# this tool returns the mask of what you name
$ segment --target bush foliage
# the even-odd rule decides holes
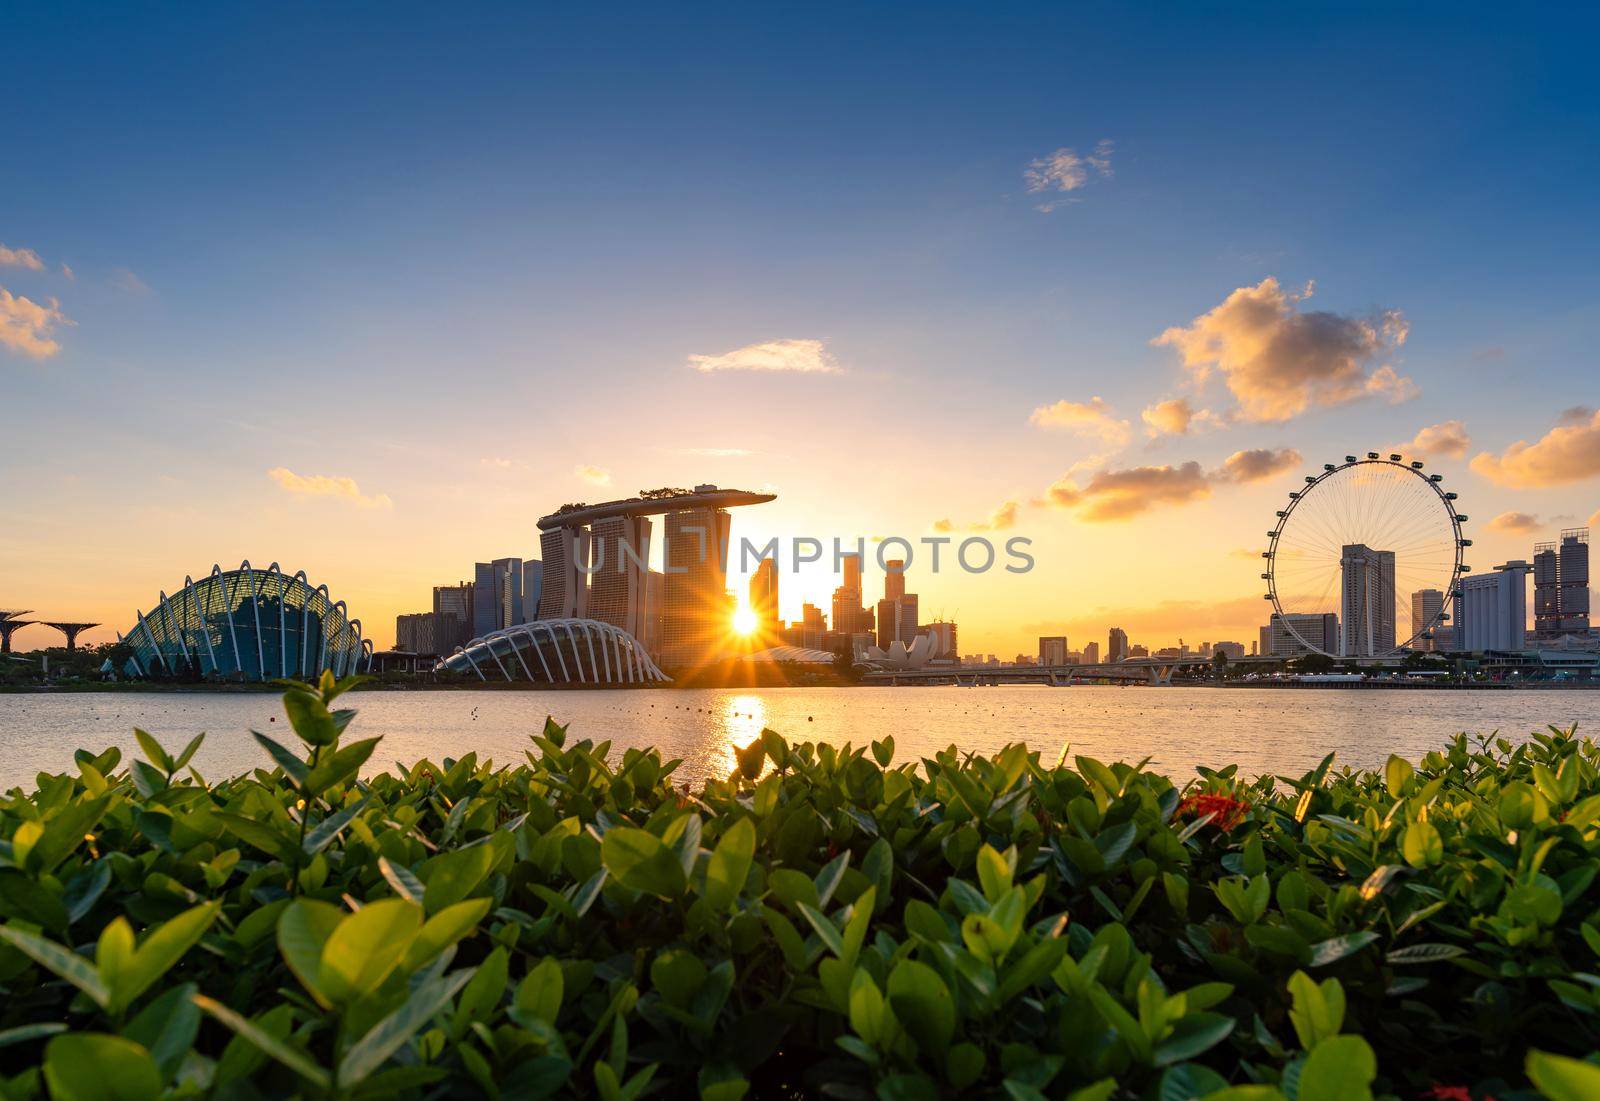
[[[161,1097],[644,1098],[832,1097],[1348,1101],[1375,1096],[1600,1098],[1599,969],[1600,748],[1569,730],[1537,734],[1526,745],[1461,736],[1415,765],[1394,757],[1380,773],[1318,768],[1296,779],[1205,770],[1184,789],[1138,765],[1044,760],[1018,743],[987,759],[956,750],[896,765],[890,739],[860,747],[789,743],[770,730],[742,751],[731,777],[690,792],[657,753],[576,740],[551,721],[516,767],[463,757],[358,779],[377,742],[346,736],[353,712],[333,706],[348,683],[321,682],[284,695],[299,747],[256,735],[272,767],[213,784],[189,766],[200,739],[175,754],[141,731],[142,760],[79,751],[76,774],[49,775],[0,801],[0,1091],[5,1097],[137,1101]]]

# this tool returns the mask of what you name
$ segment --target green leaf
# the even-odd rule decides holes
[[[546,958],[529,971],[517,988],[514,1000],[514,1008],[522,1015],[536,1019],[547,1025],[554,1025],[564,998],[564,977],[558,962],[552,958]]]
[[[156,739],[142,729],[134,728],[135,737],[150,763],[164,773],[174,773],[177,767],[175,763]]]
[[[955,1004],[950,991],[938,972],[925,964],[909,959],[901,959],[890,972],[887,981],[888,999],[895,1016],[925,1054],[936,1057],[946,1049],[954,1033],[956,1018]]]
[[[1385,958],[1390,965],[1421,964],[1443,961],[1466,954],[1466,949],[1460,946],[1441,943],[1419,943],[1390,951]]]
[[[1526,1061],[1526,1071],[1530,1080],[1551,1101],[1591,1101],[1600,1096],[1600,1067],[1592,1063],[1535,1049],[1529,1051]]]
[[[282,698],[284,708],[297,735],[308,744],[314,746],[329,745],[337,740],[340,728],[320,697],[301,690],[289,690]]]
[[[1391,755],[1385,765],[1385,782],[1386,788],[1391,797],[1398,799],[1401,795],[1407,782],[1411,779],[1414,769],[1410,762],[1396,755]]]
[[[331,1077],[307,1054],[268,1032],[258,1024],[246,1018],[224,1005],[204,995],[195,995],[193,1001],[200,1009],[223,1024],[252,1046],[290,1069],[318,1087],[325,1090],[331,1087]]]
[[[1378,932],[1365,931],[1331,938],[1312,945],[1312,955],[1309,966],[1314,967],[1322,967],[1355,953],[1380,939]]]
[[[46,1045],[43,1072],[53,1101],[154,1101],[162,1092],[162,1078],[154,1059],[142,1046],[119,1036],[90,1032],[75,1032],[56,1036]]]
[[[380,856],[378,862],[380,872],[398,896],[421,905],[423,902],[425,890],[424,886],[411,871],[402,865],[393,863],[385,857]]]
[[[478,844],[444,853],[430,859],[422,866],[420,879],[424,882],[423,904],[428,913],[435,913],[466,898],[482,884],[494,865],[495,851],[487,844]]]
[[[274,761],[295,784],[302,786],[309,771],[308,765],[297,754],[268,736],[252,730],[251,735],[268,753]]]
[[[1407,863],[1416,868],[1422,868],[1440,863],[1443,858],[1443,840],[1438,830],[1431,822],[1417,821],[1408,825],[1403,836],[1402,851]]]
[[[464,969],[425,983],[411,994],[404,1004],[381,1020],[346,1052],[338,1067],[337,1082],[341,1089],[347,1089],[359,1083],[385,1062],[423,1026],[444,1008],[461,988],[473,977],[474,969]]]
[[[1377,1071],[1375,1056],[1365,1040],[1354,1035],[1341,1035],[1321,1041],[1307,1058],[1300,1075],[1298,1101],[1370,1101],[1372,1096],[1370,1088]]]
[[[1219,1043],[1233,1031],[1235,1024],[1233,1018],[1209,1012],[1189,1014],[1177,1022],[1171,1034],[1157,1046],[1154,1052],[1153,1065],[1162,1067],[1192,1059]]]
[[[602,861],[612,880],[639,892],[670,900],[681,897],[688,883],[676,853],[653,834],[639,828],[618,826],[607,830],[602,840]]]
[[[60,1022],[43,1022],[0,1030],[0,1048],[56,1035],[67,1030],[68,1026]]]
[[[723,835],[707,863],[705,897],[708,904],[719,910],[724,910],[733,904],[746,882],[756,846],[756,830],[751,819],[741,817]]]
[[[364,808],[370,799],[369,794],[348,807],[327,817],[306,833],[303,843],[303,850],[308,855],[314,855],[322,850],[338,836],[339,832],[347,826]]]
[[[110,1003],[110,992],[102,981],[95,966],[86,958],[45,938],[8,926],[2,926],[0,930],[0,938],[46,969],[76,986],[103,1008]]]
[[[375,990],[400,963],[422,927],[422,908],[404,899],[380,899],[343,918],[329,936],[322,948],[317,981],[318,988],[335,1004],[347,1004]]]
[[[446,949],[470,934],[488,913],[492,904],[491,898],[478,898],[464,901],[444,909],[427,919],[408,949],[401,965],[402,971],[409,974],[423,967]]]
[[[178,915],[150,932],[128,960],[118,969],[111,981],[111,1000],[107,1009],[116,1012],[129,1005],[174,966],[197,942],[214,921],[221,909],[221,902],[214,901],[200,904]]]
[[[326,943],[343,918],[340,910],[331,904],[316,900],[296,899],[282,912],[277,923],[276,937],[280,952],[290,969],[317,1001],[326,1008],[333,1004],[320,985],[321,958]]]

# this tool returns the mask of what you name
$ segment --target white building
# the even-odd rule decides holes
[[[1459,582],[1455,598],[1454,647],[1460,651],[1521,650],[1526,646],[1526,619],[1527,613],[1526,580],[1532,566],[1524,560],[1513,560],[1495,568],[1493,573],[1466,577]]]

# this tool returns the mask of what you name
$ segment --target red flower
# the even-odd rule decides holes
[[[1212,824],[1227,833],[1240,824],[1251,809],[1251,804],[1222,794],[1204,793],[1184,797],[1174,814],[1181,816],[1187,813],[1197,818],[1212,815]]]

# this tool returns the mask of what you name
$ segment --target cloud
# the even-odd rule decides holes
[[[311,497],[331,497],[348,501],[361,508],[379,508],[386,509],[392,507],[392,501],[386,493],[370,496],[362,494],[356,481],[352,478],[321,475],[300,475],[284,467],[278,467],[267,471],[268,475],[283,489],[293,495]]]
[[[1092,152],[1080,155],[1071,147],[1062,147],[1029,163],[1023,173],[1026,191],[1030,194],[1053,193],[1057,195],[1067,195],[1084,187],[1090,182],[1091,173],[1103,178],[1110,178],[1114,175],[1111,160],[1115,144],[1109,140],[1101,140]],[[1072,197],[1047,200],[1035,206],[1039,211],[1048,213],[1058,206],[1075,201]]]
[[[675,453],[699,457],[718,458],[741,457],[753,454],[750,449],[740,448],[694,447],[676,449]]]
[[[1409,330],[1401,312],[1390,309],[1365,318],[1323,311],[1302,311],[1299,305],[1313,293],[1311,284],[1298,294],[1284,291],[1275,278],[1268,277],[1254,287],[1238,287],[1220,304],[1186,325],[1169,328],[1152,343],[1174,348],[1197,383],[1217,372],[1240,405],[1241,416],[1249,421],[1281,422],[1316,406],[1332,406],[1373,395],[1397,402],[1416,396],[1417,387],[1386,364],[1373,365],[1402,346]]]
[[[1116,419],[1108,405],[1097,395],[1088,402],[1075,402],[1063,399],[1051,405],[1036,408],[1030,416],[1030,423],[1038,427],[1067,429],[1097,438],[1113,446],[1122,446],[1129,439],[1130,429],[1127,421]]]
[[[0,286],[0,345],[22,355],[40,359],[52,357],[60,351],[60,343],[53,338],[56,326],[74,324],[61,312],[58,301],[52,297],[47,304],[36,303],[24,296],[17,296]]]
[[[1485,524],[1487,530],[1511,534],[1529,534],[1539,529],[1542,525],[1538,517],[1528,513],[1517,511],[1507,511],[1496,516]]]
[[[1146,434],[1152,438],[1164,435],[1186,435],[1192,432],[1206,431],[1226,426],[1226,420],[1208,409],[1196,410],[1188,398],[1174,398],[1148,406],[1141,412],[1141,418],[1146,426]]]
[[[993,511],[987,521],[969,522],[964,529],[977,532],[1010,530],[1015,527],[1021,502],[1009,499]],[[958,526],[949,519],[945,518],[934,522],[933,529],[938,532],[950,532],[958,530]]]
[[[1488,452],[1479,453],[1470,463],[1471,470],[1499,485],[1518,488],[1539,488],[1573,482],[1600,475],[1600,411],[1584,408],[1575,408],[1564,412],[1559,423],[1536,442],[1517,441],[1498,456]]]
[[[62,263],[60,267],[62,275],[69,281],[75,281],[75,274],[72,268],[67,263]]]
[[[152,288],[130,269],[122,268],[113,273],[111,280],[112,285],[130,294],[143,297],[153,293]]]
[[[1092,475],[1081,488],[1071,476],[1063,477],[1048,488],[1043,504],[1073,509],[1081,520],[1096,522],[1130,519],[1160,505],[1180,505],[1210,497],[1211,481],[1198,462],[1190,461],[1178,466],[1146,466],[1117,470],[1104,470]]]
[[[575,467],[574,472],[581,479],[595,486],[605,486],[611,484],[612,476],[609,471],[600,467],[586,464],[582,464]]]
[[[1214,474],[1214,478],[1221,481],[1244,484],[1263,480],[1299,466],[1303,461],[1301,453],[1292,448],[1254,449],[1236,451],[1225,460],[1222,468]]]
[[[1462,458],[1470,446],[1470,438],[1461,420],[1450,420],[1421,429],[1409,443],[1398,445],[1390,450],[1433,458]]]
[[[722,371],[747,371],[840,374],[843,370],[821,341],[812,339],[781,339],[749,345],[720,355],[690,355],[687,362],[690,367],[703,373]]]
[[[37,252],[28,248],[10,248],[0,242],[0,267],[14,266],[36,271],[42,270],[44,265]]]

